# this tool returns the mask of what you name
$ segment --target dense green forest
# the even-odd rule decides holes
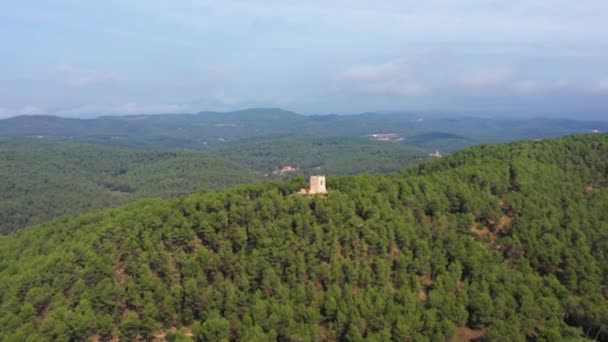
[[[288,136],[244,140],[233,143],[225,144],[209,149],[210,153],[239,163],[247,167],[268,173],[287,165],[300,168],[296,174],[306,175],[315,174],[348,175],[363,173],[385,173],[394,171],[429,158],[426,154],[419,150],[411,148],[399,143],[370,141],[369,139],[342,137],[328,137],[292,135]]]
[[[0,138],[0,176],[3,181],[0,185],[0,234],[33,224],[45,222],[63,214],[79,214],[94,209],[109,207],[143,198],[158,197],[169,198],[194,192],[201,188],[216,190],[264,179],[316,173],[343,175],[358,173],[384,173],[398,170],[405,166],[424,160],[426,156],[420,152],[395,143],[381,143],[363,139],[340,137],[286,136],[272,138],[247,140],[242,143],[229,143],[212,148],[207,151],[145,150],[102,146],[94,144],[85,144],[50,138]],[[299,166],[299,171],[276,175],[270,172],[286,165]]]
[[[0,340],[80,340],[90,336],[102,339],[119,336],[124,339],[165,337],[169,340],[219,341],[223,340],[432,341],[473,338],[491,341],[545,341],[578,340],[588,337],[608,341],[608,303],[608,135],[597,134],[492,146],[479,146],[387,176],[364,175],[328,178],[329,196],[302,196],[295,193],[306,183],[303,178],[240,186],[221,192],[205,191],[173,200],[143,200],[117,208],[96,211],[74,218],[62,217],[49,223],[30,227],[0,239]]]
[[[79,214],[94,209],[108,207],[142,198],[157,197],[173,197],[194,192],[201,188],[219,189],[263,179],[262,174],[234,163],[217,158],[205,152],[143,151],[43,139],[7,138],[0,140],[0,224],[0,234],[31,224],[44,222],[63,214]]]

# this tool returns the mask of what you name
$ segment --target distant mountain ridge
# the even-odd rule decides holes
[[[376,133],[395,133],[404,138],[402,143],[407,144],[409,138],[418,136],[413,146],[428,150],[440,149],[450,151],[480,143],[492,143],[523,139],[537,139],[589,132],[593,130],[608,131],[608,122],[598,122],[555,119],[496,119],[461,116],[451,117],[444,115],[419,115],[411,113],[389,114],[367,113],[356,115],[319,115],[307,116],[276,108],[256,108],[223,113],[206,111],[193,114],[106,116],[91,119],[77,119],[52,116],[21,116],[0,120],[0,136],[48,136],[69,138],[78,141],[122,146],[152,148],[177,148],[202,149],[229,141],[254,138],[265,138],[271,135],[290,134],[304,134],[326,136],[364,137]],[[430,133],[453,134],[464,138],[457,141],[431,135]]]

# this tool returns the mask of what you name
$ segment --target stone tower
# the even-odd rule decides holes
[[[325,176],[310,176],[310,189],[308,193],[309,194],[327,194]]]

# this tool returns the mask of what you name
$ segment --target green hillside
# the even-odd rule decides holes
[[[174,200],[149,200],[33,226],[0,239],[0,340],[78,340],[86,337],[159,338],[207,341],[233,340],[330,341],[436,341],[471,338],[486,340],[537,341],[581,340],[586,336],[608,341],[608,331],[599,329],[608,321],[608,135],[596,134],[541,141],[477,147],[391,175],[330,177],[327,182],[330,193],[325,197],[305,197],[295,193],[305,184],[303,178],[243,186],[220,192],[202,192]]]
[[[31,224],[45,222],[64,214],[80,214],[92,209],[109,207],[143,198],[156,197],[169,198],[194,192],[200,188],[218,190],[245,183],[271,178],[281,178],[318,173],[341,175],[360,173],[384,173],[394,171],[426,159],[425,154],[399,144],[374,142],[367,139],[339,137],[299,136],[283,136],[263,139],[254,139],[218,145],[204,152],[190,151],[128,149],[70,142],[62,139],[42,138],[0,138],[0,176],[4,180],[0,186],[0,235]],[[285,165],[300,166],[299,171],[275,175],[271,172]]]
[[[65,118],[53,116],[23,116],[0,120],[0,136],[35,136],[67,138],[82,142],[88,142],[119,146],[145,148],[179,148],[198,149],[223,142],[278,133],[287,134],[319,129],[318,125],[303,116],[285,110],[270,108],[266,109],[260,108],[223,113],[213,112],[204,112],[193,114],[145,115],[106,117],[87,119]]]
[[[413,149],[399,143],[370,141],[369,139],[344,137],[331,137],[293,135],[287,136],[244,140],[233,143],[219,145],[209,149],[210,153],[239,163],[245,166],[268,173],[285,166],[299,167],[297,174],[303,175],[316,174],[347,175],[363,173],[385,173],[399,170],[406,166],[428,159],[427,155],[419,150]]]
[[[143,151],[43,139],[0,139],[0,224],[0,234],[32,224],[44,222],[63,214],[80,214],[93,209],[108,207],[147,197],[173,197],[193,192],[201,188],[219,189],[262,179],[263,175],[234,163],[223,160],[203,152],[193,152]]]

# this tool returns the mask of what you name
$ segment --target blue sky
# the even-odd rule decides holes
[[[396,1],[294,1],[112,0],[100,2],[21,0],[0,3],[0,117],[27,114],[51,114],[86,117],[123,114],[192,112],[203,110],[228,110],[250,107],[280,107],[304,113],[352,113],[382,110],[467,112],[484,115],[516,115],[601,116],[608,108],[608,1],[521,0],[501,1],[462,0]]]

